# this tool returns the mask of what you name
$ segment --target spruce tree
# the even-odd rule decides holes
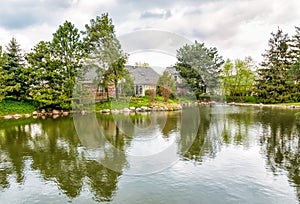
[[[257,93],[258,101],[264,103],[277,103],[292,102],[292,97],[290,91],[292,86],[288,79],[288,71],[291,65],[291,54],[289,45],[290,41],[288,34],[283,33],[283,31],[278,28],[277,33],[271,33],[271,37],[268,44],[270,48],[263,54],[264,60],[261,64],[261,68],[258,70],[259,78],[257,82]]]
[[[6,53],[3,52],[2,47],[1,45],[0,47],[0,101],[5,98],[8,93],[14,90],[18,90],[19,88],[19,86],[14,84],[10,85],[7,82],[12,80],[13,76],[14,78],[14,73],[9,74],[8,71],[3,68],[7,63],[8,58]]]
[[[24,59],[21,51],[20,46],[16,40],[17,39],[13,37],[6,48],[7,62],[3,65],[3,69],[10,77],[6,78],[6,82],[5,83],[7,86],[14,87],[8,90],[7,91],[7,95],[15,98],[19,100],[26,98],[27,94],[27,91],[29,87],[28,76],[28,71],[25,66]]]
[[[291,51],[292,61],[292,65],[289,71],[289,80],[291,85],[291,93],[293,101],[298,102],[300,101],[300,27],[295,27],[296,33],[296,34],[292,36]]]

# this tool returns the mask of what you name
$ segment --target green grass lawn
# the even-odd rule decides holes
[[[98,103],[95,104],[95,109],[96,111],[100,110],[109,109],[116,109],[121,110],[119,109],[134,107],[136,108],[144,106],[166,106],[170,104],[178,104],[178,101],[169,99],[167,102],[164,102],[164,101],[163,97],[158,96],[153,99],[155,100],[151,101],[149,96],[145,96],[141,97],[136,97],[124,98],[120,98],[120,99],[116,101],[114,98],[112,101],[102,101]]]
[[[34,110],[35,112],[35,108],[32,102],[33,101],[25,101],[21,102],[10,99],[5,99],[0,102],[0,115],[17,114],[23,114],[27,113],[31,114]]]

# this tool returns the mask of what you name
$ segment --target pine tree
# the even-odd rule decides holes
[[[203,43],[198,43],[196,40],[195,43],[191,45],[186,45],[181,48],[177,52],[177,56],[178,62],[175,66],[179,73],[187,82],[193,90],[195,95],[199,100],[200,94],[209,92],[213,95],[214,89],[218,87],[219,79],[220,78],[221,66],[224,62],[221,56],[220,57],[216,48],[206,48]]]
[[[32,52],[27,55],[27,60],[34,75],[33,88],[31,89],[31,93],[36,105],[40,109],[61,109],[68,110],[72,108],[72,95],[77,77],[81,77],[83,73],[83,62],[86,55],[79,31],[72,23],[67,21],[62,25],[60,25],[57,31],[53,35],[52,41],[48,42],[41,41],[33,50]]]
[[[27,91],[29,87],[30,83],[29,85],[28,71],[25,66],[24,61],[24,59],[21,51],[20,46],[14,37],[13,37],[6,48],[7,61],[5,65],[3,65],[3,69],[10,77],[6,78],[6,85],[10,87],[14,87],[7,90],[7,95],[15,97],[18,100],[25,99],[27,95]]]
[[[300,27],[295,27],[296,33],[293,37],[292,35],[291,51],[292,61],[292,65],[289,71],[289,79],[291,86],[292,97],[293,101],[298,102],[300,101]]]
[[[59,62],[59,67],[57,67],[58,71],[62,77],[62,83],[64,92],[67,98],[71,99],[73,89],[75,84],[76,78],[82,76],[83,72],[83,60],[86,54],[84,49],[84,45],[81,39],[80,33],[76,27],[71,22],[65,21],[64,25],[60,25],[57,31],[53,34],[53,38],[51,42],[50,41],[51,56]]]
[[[12,92],[14,90],[18,90],[19,88],[19,86],[17,85],[9,85],[7,82],[12,80],[13,76],[14,78],[14,73],[9,74],[7,70],[3,69],[3,65],[4,66],[8,63],[7,59],[8,60],[7,54],[4,53],[2,49],[2,46],[0,46],[0,101],[5,98],[8,93],[8,92]]]
[[[114,84],[115,90],[116,99],[120,98],[119,97],[118,82],[129,72],[125,69],[125,65],[127,58],[127,54],[122,51],[120,41],[116,38],[114,26],[112,23],[112,19],[109,18],[107,13],[101,15],[101,17],[98,16],[94,19],[90,20],[90,25],[86,25],[86,31],[82,33],[86,35],[84,39],[87,50],[89,54],[89,58],[88,62],[91,67],[95,67],[98,79],[101,83],[98,84],[104,86],[107,94],[107,99],[109,99],[108,94],[108,88],[109,84]]]
[[[263,56],[265,60],[261,63],[261,67],[258,71],[259,79],[257,82],[257,93],[258,101],[264,103],[278,103],[291,102],[292,98],[290,91],[292,85],[289,83],[288,76],[288,71],[291,65],[291,60],[290,45],[289,47],[290,40],[288,34],[284,34],[282,30],[278,29],[277,33],[271,33],[271,37],[269,40],[269,48]]]

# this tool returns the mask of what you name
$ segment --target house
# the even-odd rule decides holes
[[[134,92],[136,96],[145,96],[145,91],[150,89],[154,89],[152,90],[156,91],[156,86],[160,75],[150,67],[125,65],[125,67],[129,72],[132,78],[133,76],[134,80]]]
[[[107,98],[107,94],[110,97],[114,97],[115,95],[115,88],[113,84],[109,84],[108,87],[108,94],[107,93],[104,87],[104,86],[101,85],[101,81],[98,80],[97,77],[96,69],[91,69],[84,75],[83,80],[80,81],[84,86],[90,93],[95,93],[95,99],[98,100],[106,99]]]
[[[134,92],[136,96],[145,96],[145,91],[151,89],[153,89],[155,92],[158,79],[160,75],[150,67],[140,66],[135,66],[127,65],[126,64],[125,69],[129,71],[130,76],[134,79]],[[83,82],[81,81],[84,85],[85,88],[89,90],[90,93],[95,93],[95,99],[97,100],[106,99],[107,95],[107,93],[109,97],[115,97],[115,87],[113,84],[109,84],[108,89],[108,93],[106,92],[105,88],[101,84],[101,80],[99,84],[99,79],[97,79],[97,74],[95,70],[90,70],[85,74]],[[121,90],[119,89],[119,91],[123,91]]]
[[[181,77],[179,73],[176,69],[175,67],[167,67],[166,70],[167,71],[172,75],[172,77],[176,84],[181,84],[183,82]]]

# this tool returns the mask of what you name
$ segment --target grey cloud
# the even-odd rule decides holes
[[[28,1],[8,1],[1,3],[0,14],[0,26],[10,29],[20,29],[36,24],[41,23],[45,21],[53,20],[55,16],[55,11],[67,8],[71,5],[68,1],[55,0],[37,1],[32,0]]]
[[[171,11],[169,10],[165,11],[157,12],[150,11],[147,11],[143,13],[142,13],[140,18],[164,18],[166,19],[172,16]]]

